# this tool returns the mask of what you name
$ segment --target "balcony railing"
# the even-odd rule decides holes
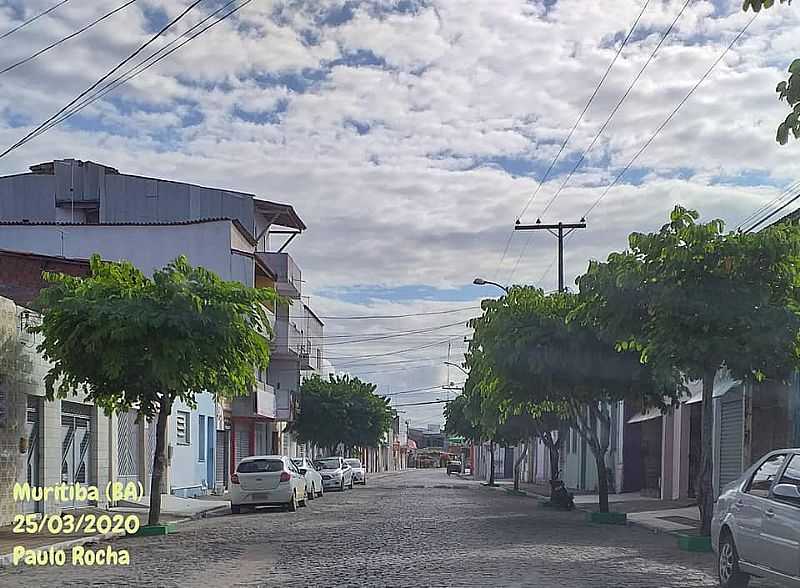
[[[277,410],[277,405],[275,392],[273,387],[262,382],[257,382],[253,391],[249,396],[232,399],[232,410],[233,416],[240,417],[255,417],[276,418]]]
[[[301,282],[302,284],[301,271],[288,253],[281,253],[258,252],[257,255],[261,261],[275,273],[277,279],[276,284],[276,290],[281,295],[296,299],[300,298],[301,294]]]

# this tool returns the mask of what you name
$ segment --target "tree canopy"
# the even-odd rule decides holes
[[[266,368],[269,362],[269,342],[270,327],[265,307],[277,299],[273,290],[249,288],[240,283],[225,281],[203,267],[193,267],[181,256],[149,278],[131,264],[104,262],[95,254],[90,261],[90,275],[84,278],[46,272],[44,277],[51,285],[40,293],[36,306],[44,312],[41,324],[32,330],[43,335],[39,350],[52,365],[45,379],[48,397],[64,397],[83,391],[88,399],[109,413],[136,409],[143,417],[152,418],[158,414],[155,459],[151,489],[150,524],[157,524],[160,513],[160,486],[163,473],[167,419],[176,398],[194,407],[196,395],[206,390],[218,398],[248,395],[255,385],[254,365]]]
[[[779,100],[785,100],[792,109],[784,121],[779,126],[777,131],[776,140],[784,146],[788,141],[790,131],[796,139],[800,138],[800,59],[795,59],[788,68],[789,78],[779,83],[776,89]],[[743,11],[751,9],[755,12],[759,12],[762,8],[767,9],[774,6],[776,0],[743,0]],[[791,4],[791,0],[780,0],[781,4]]]
[[[586,274],[578,280],[581,296],[586,298],[586,315],[615,335],[620,350],[635,350],[643,363],[679,371],[683,379],[703,380],[703,464],[698,485],[703,529],[708,534],[713,508],[712,473],[713,383],[716,372],[724,367],[736,378],[746,381],[759,381],[765,378],[782,379],[798,366],[800,322],[798,299],[800,280],[800,232],[794,224],[775,225],[757,233],[740,232],[725,233],[723,221],[717,219],[701,224],[697,212],[676,206],[668,222],[656,233],[629,235],[629,250],[609,255],[606,262],[592,262]]]
[[[333,452],[341,445],[347,450],[359,447],[374,447],[379,444],[383,436],[391,427],[394,414],[387,399],[375,394],[376,385],[346,375],[340,376],[331,375],[328,380],[316,375],[302,383],[299,414],[293,427],[300,439],[305,442],[310,442]]]

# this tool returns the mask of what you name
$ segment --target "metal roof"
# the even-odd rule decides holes
[[[269,224],[274,224],[285,227],[292,228],[302,231],[306,229],[306,226],[294,209],[291,205],[277,203],[255,198],[254,203],[256,212],[261,213],[273,221]]]

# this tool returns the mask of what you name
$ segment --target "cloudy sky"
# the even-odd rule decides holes
[[[457,363],[463,356],[466,319],[475,314],[481,296],[495,295],[500,290],[469,285],[477,275],[504,283],[529,283],[555,288],[555,240],[544,232],[513,234],[513,223],[525,208],[522,222],[577,221],[590,207],[751,18],[740,11],[741,0],[691,0],[673,30],[575,174],[559,189],[686,1],[650,0],[635,32],[541,190],[531,197],[646,0],[251,0],[242,10],[56,128],[0,159],[0,174],[24,171],[33,163],[68,157],[98,161],[134,173],[252,192],[262,197],[293,204],[310,229],[289,248],[303,272],[304,292],[322,317],[414,315],[370,320],[326,318],[326,356],[339,368],[374,381],[400,405],[446,398],[447,391],[431,389],[448,382],[447,356]],[[621,180],[587,216],[588,226],[567,242],[566,269],[568,284],[593,259],[624,246],[627,233],[658,228],[675,202],[699,209],[704,217],[722,217],[733,228],[758,207],[778,197],[797,179],[797,145],[777,146],[773,131],[787,111],[773,91],[793,57],[800,55],[798,8],[781,6],[762,14]],[[106,21],[31,62],[0,75],[0,144],[7,147],[64,105],[190,4],[189,0],[138,0]],[[124,3],[120,0],[72,1],[0,42],[0,70]],[[54,4],[56,0],[0,0],[0,33]],[[219,0],[204,0],[152,48],[161,47],[225,3]],[[415,425],[439,422],[441,406],[400,407]],[[463,382],[463,374],[452,367],[449,382]]]

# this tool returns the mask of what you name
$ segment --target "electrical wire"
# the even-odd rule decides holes
[[[358,356],[327,356],[323,359],[335,360],[344,359],[369,359],[378,357],[382,357],[400,354],[425,349],[446,343],[450,340],[448,339],[444,339],[436,342],[414,347],[383,353]],[[352,365],[349,362],[344,365]]]
[[[784,189],[782,193],[771,201],[758,208],[742,220],[736,226],[737,230],[741,229],[744,225],[756,220],[761,214],[763,214],[773,206],[785,198],[794,194],[800,187],[800,180],[797,180]]]
[[[639,150],[631,159],[613,181],[587,210],[582,217],[586,218],[595,209],[610,191],[618,182],[661,132],[677,114],[683,106],[700,86],[705,81],[715,68],[741,38],[760,13],[756,13],[735,36],[724,50],[717,58],[667,117]]]
[[[481,310],[481,306],[470,306],[440,311],[436,311],[404,314],[386,315],[366,315],[344,316],[319,316],[320,319],[329,320],[377,320],[401,318],[406,318],[422,316],[429,316],[455,313],[460,312],[464,312],[468,310]]]
[[[574,166],[553,196],[542,211],[540,217],[546,213],[571,179],[575,173],[585,160],[586,156],[594,146],[632,91],[647,68],[653,60],[683,14],[693,0],[686,0],[681,9],[663,34],[652,52],[617,103],[589,145],[583,152]]]
[[[649,4],[650,0],[646,0],[643,5],[641,10],[634,21],[607,68],[580,114],[573,125],[567,136],[562,143],[557,153],[542,178],[538,183],[537,187],[526,203],[519,215],[517,216],[517,220],[521,219],[530,207],[544,184],[547,180],[571,138],[602,87],[618,59],[632,36]],[[514,235],[516,231],[512,230],[507,241],[500,261],[497,266],[499,271],[504,260]],[[530,239],[531,235],[527,237]]]
[[[369,341],[399,337],[418,334],[431,333],[435,331],[453,327],[466,325],[466,321],[458,321],[452,323],[419,329],[404,331],[400,331],[380,333],[366,333],[342,335],[333,335],[311,336],[307,338],[318,340],[326,340],[330,338],[334,338],[371,337],[360,341]],[[339,341],[335,343],[349,344],[358,341]]]
[[[138,64],[104,86],[91,96],[85,99],[70,111],[38,131],[33,135],[32,139],[46,132],[51,128],[60,124],[112,91],[131,80],[170,55],[214,26],[223,21],[254,0],[246,0],[240,5],[234,8],[209,25],[199,31],[168,51],[167,50],[178,41],[238,0],[229,0],[228,2],[191,27],[186,31],[146,58]]]
[[[0,70],[0,75],[4,74],[24,64],[29,62],[65,42],[77,36],[126,8],[139,0],[128,0],[128,1],[65,37],[43,48],[31,55]]]
[[[0,159],[26,143],[39,134],[42,129],[55,120],[86,96],[125,65],[132,60],[160,37],[175,24],[184,17],[203,0],[195,0],[190,5],[141,45],[133,52],[115,66],[108,72],[86,89],[79,95],[24,137],[11,146],[5,149],[0,155]]]
[[[751,232],[791,204],[799,199],[800,199],[800,194],[797,194],[790,200],[777,209],[754,224],[749,228],[744,231],[747,233]]]
[[[431,405],[440,404],[444,404],[452,402],[452,398],[451,400],[441,400],[421,402],[414,403],[400,404],[394,405],[390,408],[396,408],[418,406]]]
[[[0,34],[0,40],[1,40],[9,36],[27,26],[35,21],[40,18],[46,15],[55,10],[70,1],[68,0],[61,0],[61,1],[40,13],[34,16],[8,31],[4,33]]]

